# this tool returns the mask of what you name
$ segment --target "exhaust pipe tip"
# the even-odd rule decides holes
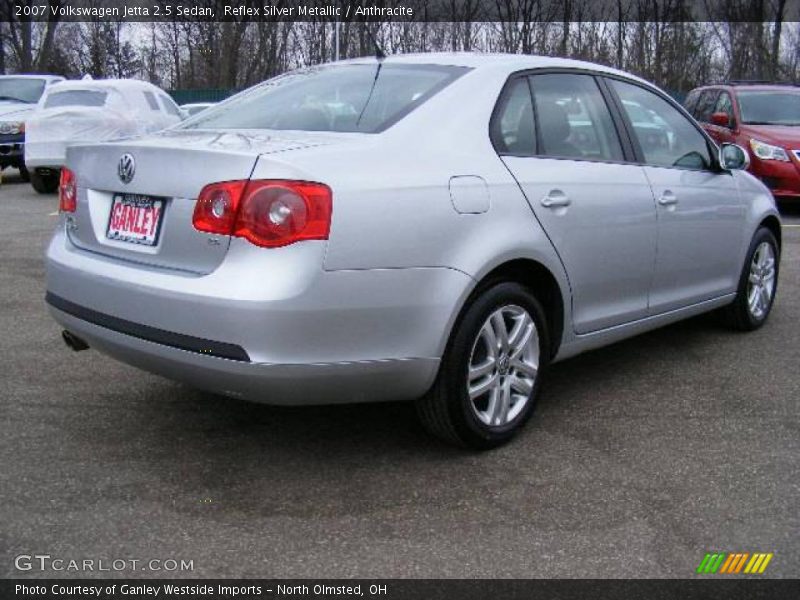
[[[67,346],[72,350],[76,352],[82,351],[88,349],[89,345],[85,341],[68,331],[64,330],[62,333],[62,338]]]

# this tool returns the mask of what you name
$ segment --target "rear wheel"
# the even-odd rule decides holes
[[[762,227],[757,231],[752,240],[740,278],[736,298],[733,303],[724,309],[726,320],[732,328],[742,331],[750,331],[761,327],[766,321],[772,309],[777,288],[779,267],[779,249],[776,239],[769,229]]]
[[[30,180],[33,188],[40,194],[51,194],[57,191],[59,183],[59,175],[56,173],[41,173],[34,171],[30,174]]]
[[[548,335],[544,313],[539,302],[526,288],[514,282],[502,282],[487,288],[472,300],[455,326],[434,386],[417,404],[418,413],[424,426],[435,435],[451,443],[477,449],[487,449],[506,443],[523,426],[533,412],[542,374],[548,362]]]

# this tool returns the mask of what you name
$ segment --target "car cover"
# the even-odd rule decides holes
[[[71,144],[107,141],[138,136],[160,130],[182,120],[180,112],[162,90],[148,83],[135,80],[99,80],[95,81],[74,81],[61,83],[51,86],[40,100],[35,111],[26,121],[25,162],[30,167],[59,167],[64,164],[67,146]]]

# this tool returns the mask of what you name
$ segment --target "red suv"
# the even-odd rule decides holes
[[[689,93],[684,104],[686,108],[718,144],[728,142],[737,144],[748,150],[751,160],[749,171],[762,180],[778,199],[800,199],[800,88],[790,85],[759,82],[732,82],[696,88]]]

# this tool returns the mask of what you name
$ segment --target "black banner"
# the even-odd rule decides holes
[[[260,600],[274,598],[290,598],[310,600],[357,598],[395,600],[436,600],[440,599],[477,600],[499,599],[596,600],[612,599],[683,600],[770,600],[800,597],[800,580],[699,578],[687,580],[345,580],[171,580],[0,580],[0,598],[7,600],[37,599],[44,600],[151,600],[155,599],[168,600],[202,599],[215,600]]]
[[[800,21],[800,0],[788,0],[780,4],[756,0],[733,4],[703,0],[663,0],[657,1],[625,0],[333,0],[31,0],[0,0],[0,21],[101,21],[132,22],[183,21],[244,21],[265,22],[288,21],[323,22],[346,21],[376,22],[399,21],[422,22],[552,22],[556,23],[597,22],[697,22],[714,21],[737,22],[768,22],[774,20],[779,5],[783,22]]]

